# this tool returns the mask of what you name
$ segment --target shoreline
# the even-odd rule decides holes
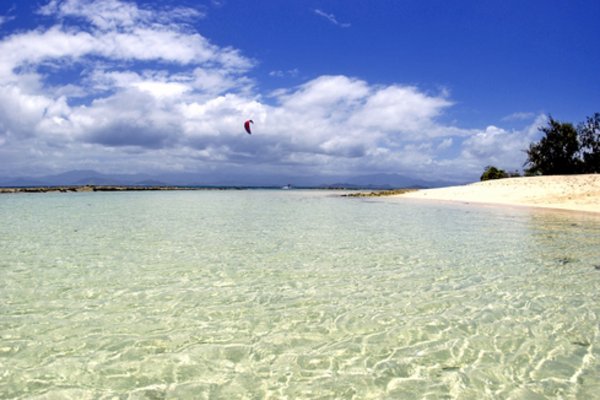
[[[466,203],[474,203],[484,205],[530,207],[549,209],[595,213],[600,213],[600,174],[586,174],[584,175],[570,175],[519,177],[491,180],[458,186],[419,190],[392,196],[395,198],[399,198]]]
[[[582,175],[570,175],[519,177],[477,182],[460,186],[454,186],[430,189],[401,189],[368,191],[364,190],[352,191],[341,196],[346,197],[384,197],[398,199],[409,199],[500,206],[532,207],[558,210],[583,212],[600,214],[600,174],[586,174]],[[62,185],[56,186],[0,187],[0,194],[7,193],[60,193],[137,191],[236,190],[251,189],[243,187],[194,186],[156,185],[152,186],[132,185]]]

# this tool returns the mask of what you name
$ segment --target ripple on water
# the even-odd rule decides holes
[[[4,398],[143,399],[196,398],[226,399],[239,398],[418,398],[591,398],[600,392],[600,334],[598,294],[600,275],[591,266],[597,264],[600,221],[525,210],[495,210],[379,201],[370,203],[304,192],[248,192],[102,193],[18,197],[0,198],[0,271],[0,392]]]

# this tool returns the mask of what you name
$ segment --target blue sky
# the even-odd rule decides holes
[[[600,110],[600,55],[598,51],[600,2],[594,1],[296,1],[145,1],[94,0],[2,1],[0,12],[0,176],[40,175],[78,169],[92,169],[108,173],[212,172],[232,176],[321,176],[393,173],[428,179],[475,180],[489,163],[510,170],[521,169],[528,144],[540,137],[537,129],[548,116],[576,123]],[[250,117],[255,121],[253,136],[246,135],[241,124]]]

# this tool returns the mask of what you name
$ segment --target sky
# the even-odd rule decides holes
[[[398,174],[427,180],[476,181],[488,164],[510,171],[522,169],[529,143],[541,139],[539,129],[549,117],[576,124],[600,110],[600,52],[596,51],[600,34],[600,2],[593,0],[460,0],[328,0],[168,0],[162,1],[88,0],[0,0],[0,177],[39,176],[74,170],[93,170],[109,174],[182,172],[234,177],[319,176]],[[245,134],[243,122],[253,119],[252,135]]]

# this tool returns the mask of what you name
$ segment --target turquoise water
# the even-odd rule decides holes
[[[428,203],[394,199],[370,200],[339,197],[338,193],[314,191],[199,191],[191,192],[20,194],[0,195],[0,398],[61,399],[486,399],[598,398],[600,387],[600,269],[600,217],[589,214]]]

